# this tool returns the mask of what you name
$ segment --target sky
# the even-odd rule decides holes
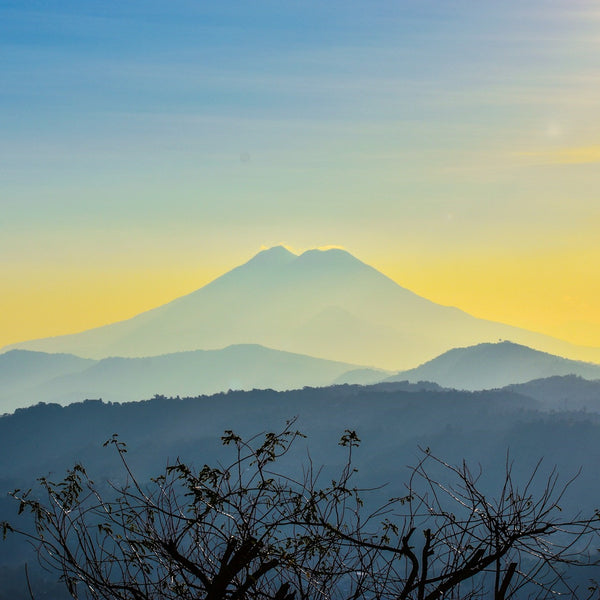
[[[124,319],[196,289],[265,248],[282,242],[297,251],[330,245],[341,246],[411,290],[442,304],[457,306],[472,314],[546,333],[579,344],[600,347],[600,22],[597,1],[515,0],[483,3],[479,0],[259,1],[201,2],[189,0],[90,0],[0,1],[0,345],[76,331]]]

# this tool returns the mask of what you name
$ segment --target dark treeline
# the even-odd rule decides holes
[[[526,478],[542,456],[542,471],[549,472],[555,464],[565,481],[582,469],[563,508],[592,510],[600,505],[600,415],[584,411],[544,411],[539,401],[509,390],[466,392],[427,389],[427,385],[399,383],[365,387],[349,385],[281,392],[266,390],[241,391],[191,398],[158,398],[119,405],[90,400],[65,407],[42,404],[0,417],[0,520],[15,520],[17,505],[7,494],[15,488],[32,488],[40,475],[60,480],[66,469],[80,462],[94,480],[117,480],[124,477],[117,456],[102,444],[117,432],[128,447],[128,462],[141,481],[161,473],[167,463],[173,464],[178,458],[193,465],[213,464],[223,457],[220,437],[227,428],[247,437],[260,432],[279,430],[286,420],[298,416],[296,427],[309,436],[286,457],[289,470],[306,461],[308,451],[314,466],[327,465],[323,475],[338,468],[344,459],[336,443],[344,429],[355,429],[363,442],[355,457],[361,485],[385,485],[381,498],[402,493],[409,465],[417,463],[420,446],[449,462],[460,463],[463,459],[482,468],[481,484],[493,493],[507,462],[507,452],[514,463],[514,475]],[[18,597],[15,587],[24,583],[23,563],[27,561],[36,579],[35,556],[21,540],[11,538],[0,545],[0,566],[4,580],[0,586],[0,599]]]

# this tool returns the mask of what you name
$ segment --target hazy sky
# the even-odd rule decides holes
[[[477,315],[526,327],[584,344],[600,346],[600,8],[597,1],[553,0],[284,1],[110,0],[0,0],[0,344],[73,331],[125,318],[197,288],[256,253],[263,246],[285,243],[297,249],[338,244],[419,294]]]

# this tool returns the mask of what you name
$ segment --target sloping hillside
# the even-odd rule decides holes
[[[234,344],[258,344],[277,349],[333,360],[389,369],[410,368],[454,347],[506,339],[564,356],[585,351],[550,337],[502,324],[475,318],[458,309],[439,305],[411,292],[343,250],[310,250],[297,256],[280,246],[258,253],[254,258],[194,292],[128,320],[76,334],[20,343],[9,347],[51,352],[65,352],[97,359],[112,356],[139,357],[202,349],[218,349]],[[588,349],[589,356],[600,359],[600,350]]]
[[[433,381],[445,387],[470,390],[490,389],[547,377],[573,374],[588,379],[600,379],[600,365],[566,359],[507,341],[498,343],[486,343],[464,348],[455,348],[416,368],[400,372],[385,381]]]

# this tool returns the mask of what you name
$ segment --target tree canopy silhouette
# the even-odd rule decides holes
[[[278,462],[302,435],[290,421],[279,433],[265,433],[246,440],[227,430],[221,441],[235,450],[230,464],[195,468],[178,461],[147,485],[137,480],[126,459],[127,447],[116,435],[105,444],[114,446],[122,460],[125,479],[106,488],[93,483],[82,465],[75,465],[61,482],[40,479],[44,494],[41,500],[31,491],[14,491],[20,512],[32,516],[33,529],[2,522],[3,534],[17,533],[30,539],[43,566],[59,574],[72,598],[139,600],[164,599],[246,600],[365,599],[432,600],[442,598],[493,598],[497,600],[526,596],[548,597],[556,593],[589,598],[596,588],[577,588],[567,579],[570,566],[596,564],[590,547],[598,530],[598,515],[564,517],[559,504],[570,483],[561,484],[555,471],[543,477],[538,466],[521,485],[514,481],[509,460],[497,496],[489,497],[481,490],[479,471],[446,463],[426,450],[406,481],[406,493],[374,507],[369,498],[377,491],[357,488],[352,456],[360,441],[355,431],[346,430],[339,443],[347,449],[346,461],[336,477],[323,484],[324,475],[307,456],[299,475],[286,474]]]

